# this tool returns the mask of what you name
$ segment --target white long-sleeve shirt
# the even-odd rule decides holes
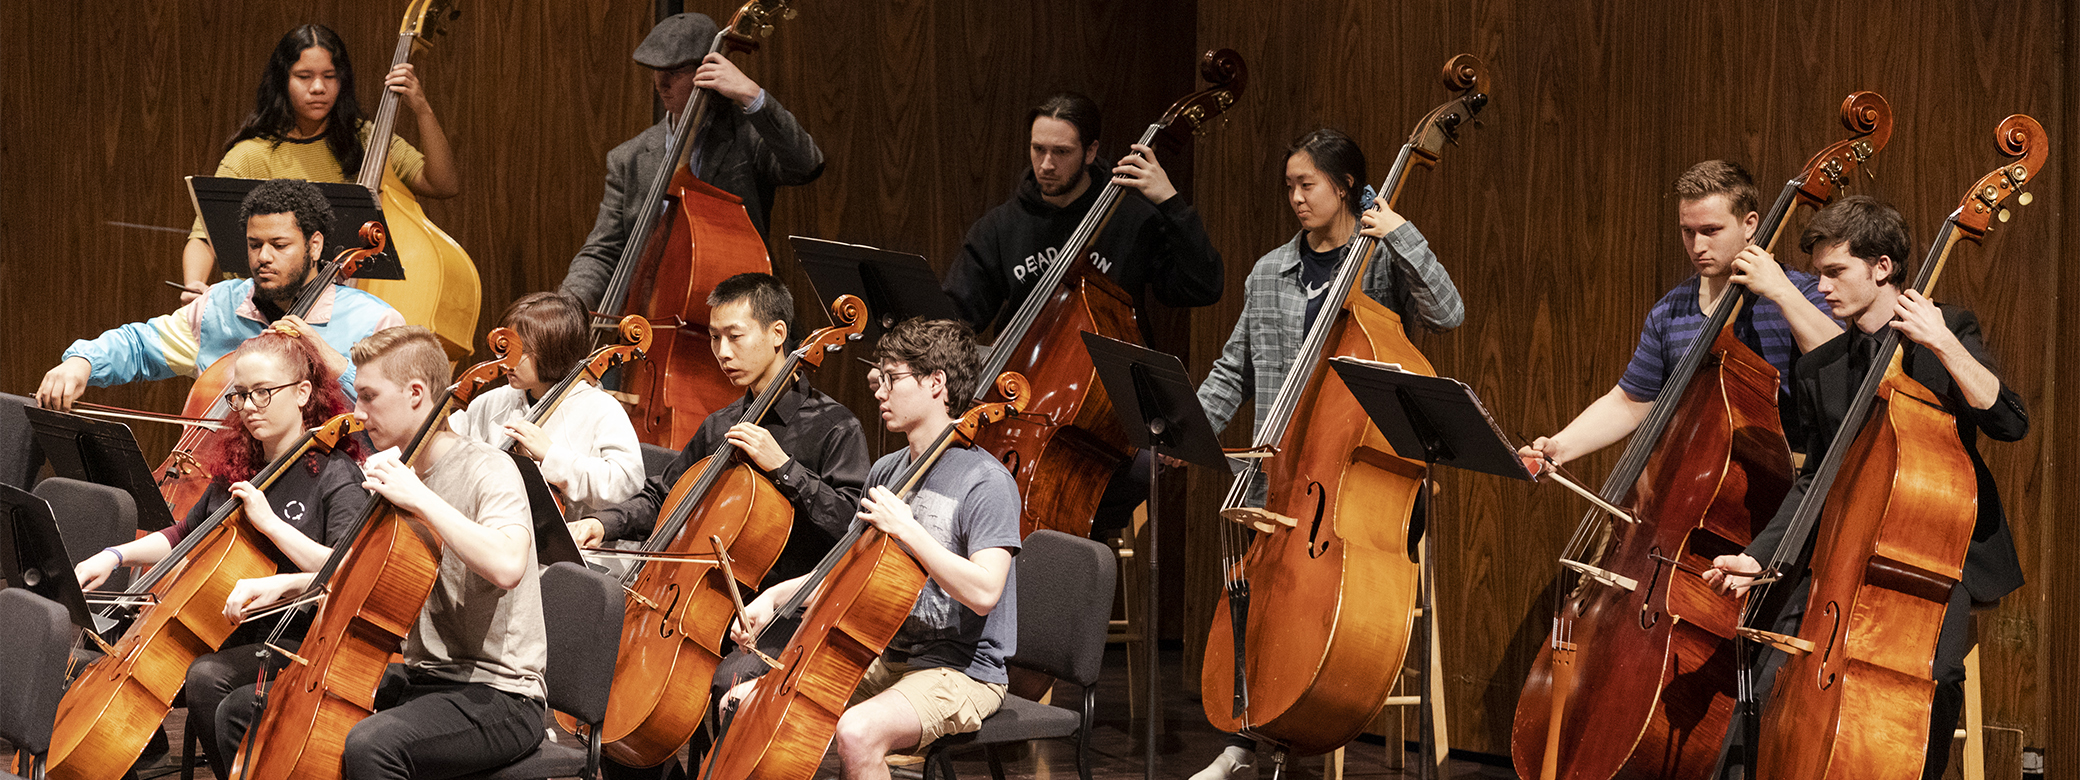
[[[564,493],[569,517],[579,517],[626,500],[640,490],[645,471],[638,439],[625,410],[615,399],[588,383],[579,382],[542,425],[552,444],[539,462],[544,480]],[[528,406],[525,393],[508,385],[490,390],[472,401],[468,409],[452,415],[449,427],[460,435],[497,446],[509,440],[503,425],[525,416]]]

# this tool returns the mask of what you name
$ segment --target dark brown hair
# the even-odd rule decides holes
[[[1284,176],[1284,163],[1301,152],[1308,154],[1314,166],[1329,178],[1332,184],[1343,189],[1345,206],[1354,215],[1362,211],[1363,193],[1368,183],[1366,158],[1354,140],[1340,130],[1324,127],[1309,132],[1295,140],[1288,146],[1286,155],[1281,160],[1279,175]]]
[[[897,362],[906,364],[921,377],[943,371],[946,378],[948,411],[950,415],[961,415],[972,405],[981,365],[972,330],[967,324],[955,320],[911,318],[895,326],[880,338],[875,351],[875,363],[882,366]]]
[[[1685,202],[1697,201],[1715,195],[1727,195],[1732,213],[1738,219],[1745,219],[1748,214],[1759,211],[1759,193],[1751,175],[1739,164],[1723,160],[1710,160],[1693,165],[1675,181],[1675,193],[1679,200]]]
[[[501,316],[500,322],[515,331],[520,338],[524,354],[532,356],[538,377],[542,382],[554,384],[590,354],[590,329],[585,308],[575,298],[556,292],[536,292],[514,301]]]
[[[760,325],[769,326],[774,322],[785,323],[787,337],[783,343],[792,344],[795,339],[795,304],[791,292],[781,280],[771,274],[759,272],[748,272],[731,276],[717,285],[706,300],[711,308],[743,300],[748,302],[751,314]]]
[[[1819,211],[1810,221],[1800,237],[1799,248],[1809,254],[1834,244],[1846,244],[1849,254],[1873,265],[1881,255],[1892,260],[1892,273],[1885,281],[1897,286],[1905,285],[1910,265],[1911,243],[1907,226],[1901,214],[1891,206],[1866,195],[1853,195],[1841,199]]]
[[[1044,116],[1067,122],[1075,128],[1079,136],[1079,147],[1087,149],[1099,140],[1102,127],[1102,114],[1094,100],[1080,93],[1065,90],[1049,96],[1043,102],[1029,110],[1026,117],[1026,124],[1029,132],[1034,121]]]

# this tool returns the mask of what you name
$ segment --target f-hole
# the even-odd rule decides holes
[[[1835,680],[1836,675],[1829,670],[1833,651],[1840,639],[1841,617],[1838,602],[1828,602],[1822,613],[1831,620],[1826,649],[1816,670],[1816,682],[1821,690],[1829,689]]]
[[[1009,471],[1015,476],[1018,474],[1021,466],[1021,458],[1019,452],[1015,449],[1007,449],[1000,459]]]
[[[1647,588],[1641,595],[1638,623],[1643,630],[1651,630],[1658,624],[1661,612],[1653,607],[1655,590],[1660,585],[1662,572],[1665,568],[1657,545],[1650,549],[1650,560],[1655,560],[1655,566],[1651,577],[1647,583]]]
[[[670,638],[674,633],[672,616],[676,614],[676,608],[681,596],[680,588],[677,583],[671,583],[665,588],[670,600],[662,611],[659,623],[659,637],[664,638]]]
[[[1326,508],[1326,489],[1317,481],[1311,481],[1307,489],[1307,495],[1313,496],[1316,502],[1310,527],[1308,553],[1311,558],[1318,558],[1325,554],[1328,546],[1328,541],[1320,537]]]

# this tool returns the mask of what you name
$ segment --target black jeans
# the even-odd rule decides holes
[[[237,688],[253,686],[265,664],[270,676],[290,663],[286,656],[267,654],[262,644],[245,644],[202,656],[191,665],[186,676],[187,727],[216,773],[221,776],[228,774],[234,754],[221,752],[218,736],[218,713],[227,697]],[[286,639],[282,645],[293,652],[300,643]]]
[[[343,777],[352,780],[383,778],[439,780],[501,767],[527,756],[545,737],[545,711],[543,703],[483,685],[424,678],[408,679],[399,665],[389,667],[375,698],[377,712],[355,725],[346,738],[343,759]],[[233,755],[250,725],[255,688],[247,686],[234,691],[219,708],[218,745],[221,755]]]

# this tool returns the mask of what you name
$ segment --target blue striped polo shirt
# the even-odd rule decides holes
[[[1642,328],[1636,351],[1618,385],[1635,399],[1651,402],[1657,397],[1667,378],[1709,320],[1709,314],[1698,307],[1698,292],[1701,279],[1695,274],[1662,297],[1651,309]],[[1780,375],[1780,402],[1789,398],[1793,362],[1801,355],[1794,335],[1778,304],[1759,296],[1753,305],[1739,315],[1734,326],[1735,336],[1775,367]],[[1829,310],[1813,275],[1785,267],[1784,273],[1810,302],[1824,312]],[[1791,410],[1790,403],[1780,403],[1782,410]]]

